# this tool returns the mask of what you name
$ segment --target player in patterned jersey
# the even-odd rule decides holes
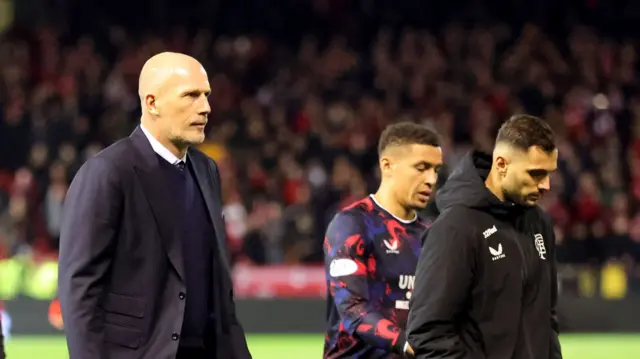
[[[381,183],[377,192],[341,210],[329,224],[324,244],[324,251],[328,293],[327,331],[325,339],[324,359],[351,358],[355,359],[400,358],[413,352],[407,343],[404,332],[413,283],[414,273],[421,247],[420,238],[428,223],[416,213],[428,204],[434,189],[438,171],[444,162],[436,133],[423,126],[411,123],[400,123],[389,126],[383,131],[378,146]]]

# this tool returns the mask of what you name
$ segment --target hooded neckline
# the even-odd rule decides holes
[[[435,200],[439,211],[442,212],[451,207],[456,206],[462,206],[486,212],[498,217],[511,217],[521,214],[529,208],[509,202],[502,201],[498,198],[486,187],[485,182],[491,169],[492,161],[492,155],[478,151],[471,151],[461,159],[461,161],[448,178],[444,186],[437,192]]]

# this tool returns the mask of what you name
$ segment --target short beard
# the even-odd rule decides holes
[[[510,203],[521,205],[525,205],[518,199],[518,196],[513,196],[509,191],[504,188],[502,188],[502,191],[504,199],[505,202]]]
[[[169,140],[177,147],[175,148],[184,149],[185,149],[189,147],[189,146],[196,145],[194,144],[189,142],[182,138],[176,137],[174,137]]]

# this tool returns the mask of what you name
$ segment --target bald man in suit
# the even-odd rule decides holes
[[[163,53],[150,58],[141,71],[139,87],[142,110],[141,124],[129,137],[117,142],[86,162],[73,180],[67,195],[60,239],[59,294],[70,359],[250,359],[243,330],[236,317],[226,246],[225,228],[221,212],[222,205],[220,177],[216,163],[192,146],[202,143],[205,137],[204,130],[210,110],[208,99],[210,88],[206,72],[198,61],[183,54]]]

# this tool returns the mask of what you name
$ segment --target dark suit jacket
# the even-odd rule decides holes
[[[70,359],[174,359],[178,348],[185,307],[184,264],[174,209],[167,197],[168,189],[159,166],[159,159],[139,126],[131,136],[117,142],[86,162],[71,183],[65,202],[65,211],[60,238],[59,271],[59,294]],[[213,300],[215,328],[209,329],[205,344],[217,347],[215,359],[250,359],[243,330],[236,317],[226,246],[225,229],[221,211],[221,197],[219,173],[215,162],[196,149],[188,149],[188,159],[193,165],[196,179],[203,194],[217,238],[213,259]]]

